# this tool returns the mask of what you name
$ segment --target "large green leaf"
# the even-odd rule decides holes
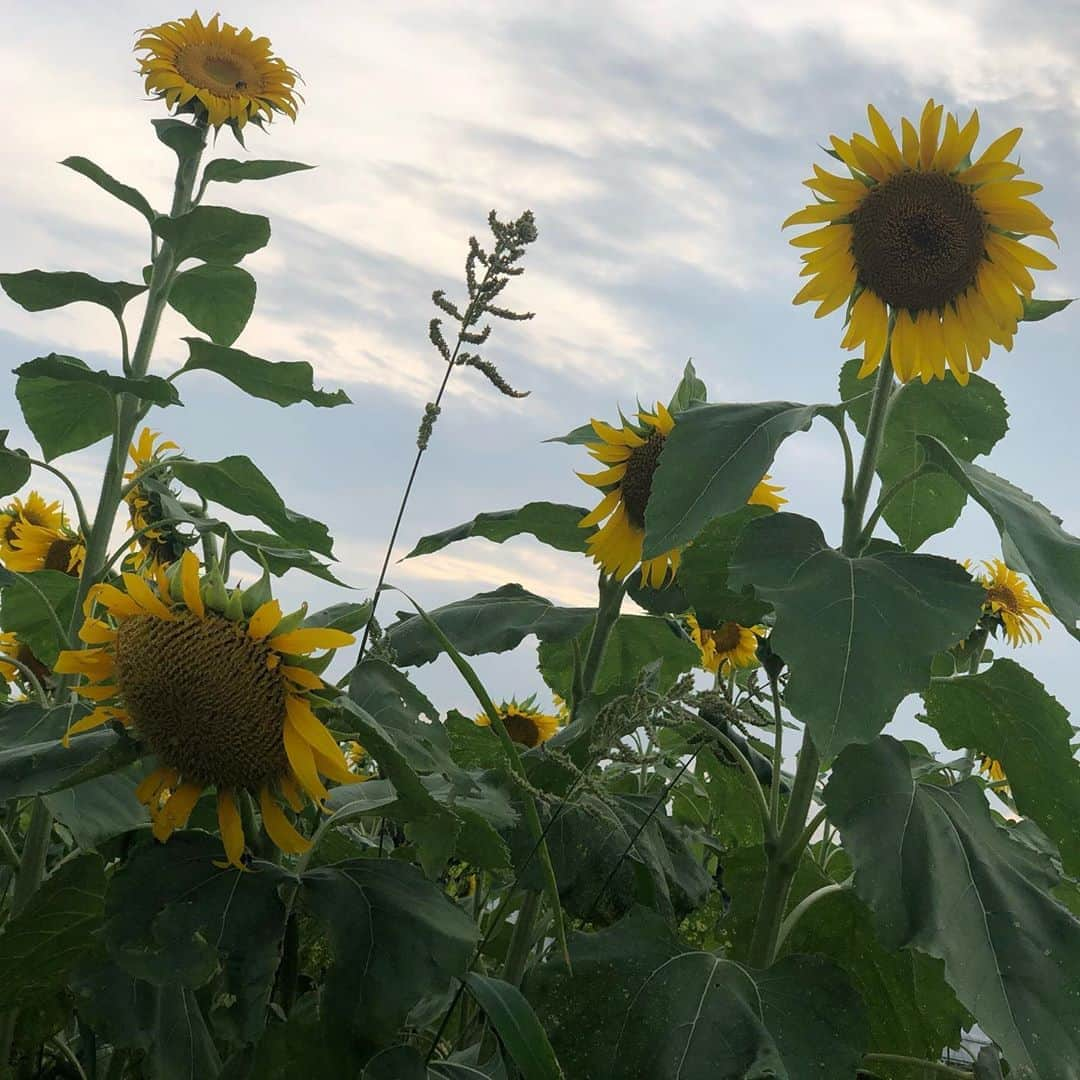
[[[526,590],[519,584],[511,583],[491,592],[483,593],[433,609],[429,614],[461,653],[468,655],[506,651],[514,648],[526,637],[534,634],[542,641],[568,640],[591,623],[595,616],[593,609],[556,607],[548,600]],[[404,666],[417,666],[433,661],[441,652],[441,646],[419,615],[399,612],[399,621],[387,629],[387,638],[395,651],[398,662]]]
[[[441,532],[423,537],[405,558],[410,558],[435,552],[455,542],[473,537],[480,537],[498,543],[522,534],[530,535],[547,545],[563,551],[582,552],[586,550],[586,539],[590,531],[579,528],[578,523],[589,511],[581,507],[547,502],[533,502],[516,509],[482,513],[469,521]]]
[[[412,1006],[426,994],[446,988],[452,978],[463,978],[477,940],[477,927],[437,886],[427,881],[415,867],[398,861],[358,859],[310,870],[302,878],[302,894],[309,909],[326,927],[335,959],[326,976],[322,998],[327,1021],[375,1044],[390,1044]]]
[[[954,456],[944,444],[928,435],[920,438],[929,459],[955,478],[991,516],[1001,536],[1006,559],[1013,569],[1024,572],[1032,578],[1042,598],[1072,635],[1080,637],[1080,540],[1062,529],[1059,518],[1019,488],[991,472]]]
[[[537,1010],[569,1080],[717,1080],[722,1077],[752,1080],[829,1080],[854,1075],[866,1045],[866,1010],[844,975],[833,963],[820,957],[789,956],[765,971],[755,971],[708,952],[689,950],[656,914],[638,907],[612,927],[593,934],[574,933],[571,937],[572,977],[559,961],[548,961],[530,979],[525,991]],[[588,1018],[588,1037],[582,1037],[582,1017]]]
[[[326,564],[317,558],[308,550],[293,546],[276,534],[256,530],[232,529],[220,522],[220,533],[225,535],[230,549],[241,551],[260,566],[265,565],[272,575],[279,577],[291,569],[300,569],[316,577],[336,585],[343,585]]]
[[[243,161],[225,158],[214,159],[206,165],[203,174],[203,183],[213,181],[231,183],[236,183],[247,180],[262,180],[294,172],[313,169],[314,167],[303,163],[280,160],[257,160]]]
[[[465,980],[469,990],[494,1028],[507,1054],[514,1062],[524,1080],[562,1080],[563,1074],[546,1034],[530,1005],[517,987],[503,980],[469,972]]]
[[[289,877],[274,864],[260,863],[249,873],[221,867],[223,855],[220,839],[195,830],[174,834],[166,845],[154,844],[136,848],[112,878],[106,900],[105,940],[113,959],[131,975],[158,985],[177,983],[196,989],[215,979],[215,1023],[239,1041],[256,1041],[265,1023],[265,1013],[278,964],[287,913],[277,888]]]
[[[159,217],[154,221],[153,230],[157,236],[171,244],[178,264],[189,258],[195,258],[209,262],[230,264],[239,262],[243,257],[264,247],[270,239],[270,222],[265,216],[242,213],[227,207],[200,206],[177,217]]]
[[[842,831],[845,847],[855,863],[855,888],[874,913],[879,936],[886,948],[912,947],[944,959],[946,978],[985,1032],[1001,1046],[1013,1068],[1031,1067],[1041,1075],[1073,1080],[1080,1074],[1080,923],[1048,894],[1058,880],[1049,860],[1013,839],[993,823],[981,786],[973,778],[949,788],[919,783],[912,776],[908,753],[898,741],[883,735],[870,746],[850,746],[836,762],[824,796],[830,819]]]
[[[140,827],[148,827],[150,823],[146,808],[135,797],[136,786],[148,770],[140,763],[118,772],[103,775],[45,796],[46,805],[57,820],[67,827],[78,845],[85,850],[92,850],[105,841]]]
[[[65,984],[68,975],[81,959],[96,948],[95,933],[102,922],[106,884],[103,861],[99,855],[84,852],[63,863],[46,879],[21,912],[10,919],[0,936],[0,1007],[26,1006],[31,1001]]]
[[[653,481],[645,516],[644,558],[651,558],[692,541],[712,519],[743,508],[768,469],[781,443],[794,432],[808,429],[814,418],[830,406],[794,404],[788,401],[750,404],[724,404],[702,405],[681,414],[665,443]]]
[[[97,730],[76,736],[67,748],[54,738],[44,742],[29,742],[0,752],[0,800],[47,794],[69,788],[128,765],[139,757],[141,751],[138,743],[127,735],[108,730]],[[90,712],[85,705],[61,707],[63,712],[71,711],[74,721]]]
[[[253,311],[257,290],[256,280],[245,270],[234,265],[201,264],[179,274],[174,280],[169,292],[168,303],[199,330],[207,334],[217,345],[230,347],[244,329]]]
[[[304,400],[318,407],[332,407],[350,403],[349,397],[340,389],[332,392],[313,388],[313,368],[306,362],[270,362],[237,349],[225,348],[236,335],[232,339],[215,344],[194,338],[184,338],[189,347],[189,357],[182,371],[205,370],[222,376],[252,396],[273,402],[284,407]]]
[[[934,681],[923,696],[926,708],[925,721],[935,727],[949,749],[974,748],[1003,763],[1017,809],[1035,822],[1058,847],[1065,870],[1073,876],[1080,876],[1080,764],[1074,759],[1074,731],[1067,712],[1033,675],[1009,659],[996,659],[990,668],[977,675]]]
[[[921,691],[929,684],[932,658],[964,637],[976,623],[985,594],[956,562],[933,556],[888,551],[852,559],[827,546],[817,522],[797,515],[780,513],[754,521],[745,530],[730,569],[730,580],[737,586],[750,586],[776,609],[776,624],[769,641],[788,666],[790,677],[785,701],[793,713],[806,724],[825,764],[849,743],[871,741],[891,719],[897,705],[908,693]]]
[[[25,645],[41,663],[50,668],[54,665],[60,651],[68,646],[61,634],[61,629],[70,625],[79,580],[57,570],[40,570],[17,578],[0,592],[0,625],[7,631],[16,633],[21,643]]]
[[[83,156],[70,156],[59,163],[87,178],[104,190],[137,211],[152,225],[157,215],[146,198],[138,190],[117,180],[93,162]]]
[[[44,379],[77,384],[84,393],[93,390],[98,390],[110,395],[129,394],[143,401],[160,406],[181,404],[178,392],[172,383],[158,376],[124,377],[113,375],[105,371],[92,371],[78,358],[53,353],[22,364],[13,371],[22,379]]]
[[[160,141],[174,151],[181,163],[202,152],[205,145],[207,133],[206,128],[184,120],[172,117],[150,120]]]
[[[31,312],[53,309],[77,302],[90,302],[105,307],[118,319],[122,316],[123,309],[130,300],[146,291],[146,286],[122,282],[105,282],[84,273],[71,271],[48,272],[35,269],[17,273],[0,274],[0,287],[16,303]]]
[[[25,420],[41,447],[46,460],[89,446],[111,435],[115,422],[116,402],[112,395],[71,381],[42,377],[17,379],[15,391]],[[67,358],[77,364],[83,364],[75,358]]]
[[[177,479],[195,490],[206,499],[241,514],[254,516],[275,531],[287,543],[330,557],[332,549],[332,540],[325,525],[289,509],[264,474],[246,456],[236,455],[214,462],[177,461],[171,467]]]
[[[23,487],[29,479],[32,467],[27,459],[28,455],[23,451],[7,447],[5,443],[9,433],[9,429],[0,429],[0,496],[11,494]]]

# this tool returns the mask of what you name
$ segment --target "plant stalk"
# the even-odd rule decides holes
[[[535,921],[540,909],[540,894],[530,890],[526,892],[515,923],[504,966],[503,980],[515,986],[519,986],[523,976],[528,956],[532,946]]]
[[[574,719],[581,700],[593,691],[612,630],[619,616],[627,584],[601,573],[599,581],[599,601],[596,616],[581,671],[580,685],[575,688],[574,699],[571,705]]]
[[[868,1064],[886,1064],[905,1065],[915,1069],[934,1071],[943,1076],[961,1078],[961,1080],[971,1080],[971,1073],[960,1069],[954,1068],[941,1062],[921,1059],[905,1055],[882,1053],[869,1053],[864,1056],[864,1062]]]

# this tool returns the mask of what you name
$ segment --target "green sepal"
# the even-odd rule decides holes
[[[269,572],[264,570],[263,574],[251,585],[242,591],[241,596],[242,609],[244,616],[249,617],[263,604],[273,599]]]
[[[1075,298],[1059,299],[1054,300],[1035,298],[1023,298],[1023,312],[1021,316],[1021,321],[1040,321],[1063,310],[1073,302]]]
[[[228,595],[224,611],[225,617],[233,621],[242,621],[245,615],[241,590],[237,589],[231,591]]]

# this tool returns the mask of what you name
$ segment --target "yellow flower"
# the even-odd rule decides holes
[[[10,683],[16,681],[20,674],[19,669],[12,664],[5,662],[4,658],[19,659],[19,651],[21,647],[15,634],[8,632],[0,632],[0,680]]]
[[[147,92],[165,100],[169,108],[181,112],[192,112],[217,129],[227,123],[238,133],[249,120],[259,125],[272,119],[275,111],[296,119],[298,93],[294,89],[298,76],[283,60],[272,55],[269,38],[255,38],[249,28],[238,30],[215,15],[205,25],[196,11],[190,16],[142,30],[134,51],[145,54],[138,59]]]
[[[977,112],[961,127],[955,116],[944,112],[932,99],[926,103],[918,127],[902,118],[900,144],[874,105],[867,106],[873,140],[857,133],[848,141],[831,136],[832,148],[851,174],[841,177],[814,166],[815,176],[805,182],[819,200],[790,216],[783,225],[815,225],[814,229],[790,242],[805,249],[803,275],[810,278],[793,302],[816,302],[819,318],[847,304],[848,320],[842,348],[864,347],[860,378],[876,370],[885,352],[892,317],[891,363],[899,380],[945,378],[946,364],[961,385],[984,362],[992,341],[1010,350],[1024,301],[1035,289],[1030,269],[1053,270],[1053,262],[1017,238],[1033,234],[1055,240],[1051,220],[1025,197],[1041,190],[1041,185],[1017,178],[1024,170],[1006,159],[1022,133],[1018,127],[995,139],[972,164],[971,152],[979,132]]]
[[[47,503],[37,491],[31,491],[24,502],[17,497],[0,515],[0,563],[15,572],[28,573],[44,569],[57,570],[74,575],[80,574],[85,554],[83,538],[68,528],[59,502]]]
[[[654,476],[666,438],[674,428],[676,420],[664,405],[658,402],[653,413],[638,412],[639,426],[624,420],[619,428],[593,418],[591,426],[599,441],[586,444],[590,455],[606,467],[602,471],[592,474],[577,473],[582,481],[605,492],[599,504],[578,523],[581,528],[588,528],[605,523],[587,539],[587,548],[595,563],[608,573],[623,580],[640,562],[642,583],[657,589],[673,580],[681,559],[681,549],[674,549],[642,562],[645,516]],[[780,488],[768,484],[767,474],[753,492],[747,503],[778,509],[786,500],[779,496]]]
[[[328,794],[321,775],[347,785],[363,778],[351,773],[337,741],[313,713],[310,692],[324,688],[321,679],[304,661],[312,652],[351,644],[353,636],[335,629],[298,627],[299,613],[283,618],[277,600],[266,601],[248,618],[240,613],[239,597],[233,593],[223,611],[213,609],[195,555],[186,551],[168,576],[161,572],[154,583],[130,572],[122,575],[123,589],[103,582],[89,590],[80,637],[90,648],[62,652],[54,669],[61,674],[82,674],[91,681],[75,690],[98,705],[91,714],[71,726],[65,739],[114,720],[134,728],[160,764],[139,786],[136,795],[149,808],[155,837],[162,841],[186,824],[204,788],[216,787],[219,825],[229,863],[241,868],[245,841],[236,797],[245,790],[258,797],[264,826],[273,842],[286,853],[303,853],[310,844],[290,823],[278,802],[283,798],[296,813],[304,807],[303,794],[320,806]],[[107,620],[92,615],[95,605],[105,610]]]
[[[12,502],[0,515],[0,556],[4,553],[6,548],[14,537],[14,526],[21,522],[59,531],[66,525],[60,502],[46,503],[43,497],[36,491],[31,491],[24,502],[16,496]]]
[[[980,755],[979,772],[987,776],[991,782],[1004,782],[1007,778],[1003,766],[998,760],[994,759],[987,755]]]
[[[559,719],[555,716],[543,714],[533,707],[533,699],[530,698],[520,703],[513,701],[501,703],[498,707],[499,715],[510,737],[513,741],[530,748],[538,746],[552,737],[559,728]],[[475,717],[476,724],[483,726],[490,726],[490,719],[485,713]]]
[[[172,475],[167,467],[162,467],[167,450],[180,450],[176,443],[169,441],[157,441],[160,434],[144,427],[137,442],[130,445],[129,454],[135,467],[124,475],[124,480],[129,482],[130,488],[125,496],[129,511],[129,526],[136,533],[135,548],[125,560],[125,565],[147,576],[153,576],[176,561],[186,549],[187,544],[174,525],[154,526],[168,516],[162,508],[160,494],[146,485],[137,482],[140,476],[149,469],[153,469],[154,487],[167,488]]]
[[[1015,647],[1041,640],[1042,634],[1038,624],[1048,628],[1049,623],[1046,617],[1050,609],[1032,595],[1026,582],[999,559],[983,560],[984,573],[974,575],[986,591],[986,599],[982,608],[987,615],[999,619],[1009,643]]]
[[[758,664],[756,652],[758,639],[765,636],[766,630],[760,626],[749,628],[732,621],[726,622],[716,629],[703,629],[694,616],[690,614],[687,619],[692,639],[701,652],[702,668],[713,673],[726,672],[733,666],[737,668],[747,668]]]

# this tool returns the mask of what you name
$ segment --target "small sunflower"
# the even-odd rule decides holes
[[[766,630],[762,626],[746,627],[734,621],[725,622],[715,629],[702,628],[693,615],[687,615],[692,640],[699,647],[703,669],[713,673],[726,672],[732,668],[746,668],[755,666],[758,662],[756,654],[758,639],[765,636]]]
[[[681,560],[681,549],[674,549],[642,562],[646,509],[652,489],[653,479],[666,438],[674,428],[676,420],[662,403],[657,402],[654,412],[639,411],[637,426],[623,418],[619,429],[595,418],[590,423],[599,441],[586,444],[591,456],[607,467],[595,474],[577,473],[586,483],[603,491],[604,495],[597,507],[579,522],[579,527],[588,528],[605,523],[587,539],[587,548],[595,563],[608,573],[623,580],[640,562],[642,583],[657,589],[673,579]],[[769,484],[767,474],[753,491],[747,504],[767,506],[775,510],[786,501],[778,493],[784,489]]]
[[[510,737],[513,741],[529,748],[533,748],[550,739],[559,728],[559,717],[541,713],[535,706],[534,698],[531,697],[520,703],[514,700],[503,702],[498,706],[499,715]],[[490,726],[490,719],[485,713],[475,717],[476,724],[483,726]]]
[[[1023,131],[1017,127],[991,142],[972,164],[971,152],[980,130],[976,111],[962,127],[955,116],[944,112],[932,99],[925,106],[918,127],[902,118],[900,145],[876,107],[867,106],[873,140],[855,133],[849,142],[832,135],[833,153],[847,166],[851,176],[838,176],[815,166],[815,176],[805,182],[819,200],[790,216],[783,224],[818,226],[790,242],[808,250],[802,257],[808,281],[793,302],[816,302],[819,318],[847,304],[848,320],[842,348],[863,347],[862,378],[878,368],[891,335],[891,363],[899,380],[944,378],[947,365],[961,385],[989,354],[991,341],[1010,350],[1024,301],[1035,289],[1030,269],[1053,270],[1054,263],[1019,239],[1031,235],[1055,239],[1051,219],[1028,200],[1042,185],[1018,179],[1024,169],[1006,160]]]
[[[979,772],[987,776],[991,782],[1005,782],[1007,778],[1001,762],[987,755],[980,755]]]
[[[0,681],[8,683],[16,682],[20,675],[19,669],[12,664],[5,661],[5,658],[14,659],[20,659],[19,652],[21,646],[15,634],[7,632],[0,632]]]
[[[16,498],[0,514],[0,563],[15,572],[28,573],[44,569],[57,570],[74,575],[80,574],[85,554],[85,545],[82,537],[69,528],[59,502],[47,503],[37,491],[31,491],[25,501]]]
[[[180,450],[175,442],[159,440],[160,434],[144,427],[137,441],[130,446],[129,454],[135,467],[124,475],[124,480],[130,483],[125,498],[129,511],[129,526],[136,534],[135,549],[125,561],[127,567],[147,576],[153,576],[179,559],[191,541],[178,532],[174,525],[158,524],[168,518],[161,501],[163,493],[176,494],[170,488],[171,475],[165,454],[168,450]],[[151,470],[151,474],[142,479],[143,475]]]
[[[1046,617],[1050,610],[1047,606],[1033,596],[1026,582],[1000,559],[983,560],[984,573],[974,575],[987,592],[983,607],[984,614],[1001,625],[1010,644],[1015,647],[1042,640],[1042,632],[1038,624],[1048,628],[1049,623]]]
[[[170,110],[193,113],[217,129],[228,123],[238,134],[249,120],[259,126],[272,119],[275,112],[285,114],[295,121],[299,95],[294,89],[299,75],[272,52],[269,38],[255,38],[249,28],[238,30],[215,15],[204,24],[197,13],[142,30],[134,51],[145,54],[138,59],[147,92],[165,101]]]
[[[303,853],[310,844],[290,823],[277,800],[284,799],[296,813],[304,807],[302,792],[320,806],[328,794],[319,774],[345,784],[357,782],[334,738],[312,711],[311,692],[324,688],[309,655],[316,650],[333,650],[353,642],[352,635],[333,629],[299,627],[303,610],[283,618],[278,602],[270,599],[246,618],[237,592],[217,611],[210,602],[224,590],[200,577],[198,559],[188,550],[168,576],[160,572],[155,583],[129,572],[122,575],[123,589],[103,582],[89,590],[80,637],[91,648],[62,652],[54,669],[61,674],[82,674],[91,681],[75,691],[98,704],[94,711],[71,727],[66,738],[115,720],[134,729],[160,763],[135,792],[151,813],[154,837],[162,841],[185,825],[205,787],[216,787],[219,827],[230,864],[243,867],[244,839],[237,799],[242,790],[258,796],[264,828],[275,844],[287,853]],[[91,616],[96,604],[105,610],[107,621]]]

